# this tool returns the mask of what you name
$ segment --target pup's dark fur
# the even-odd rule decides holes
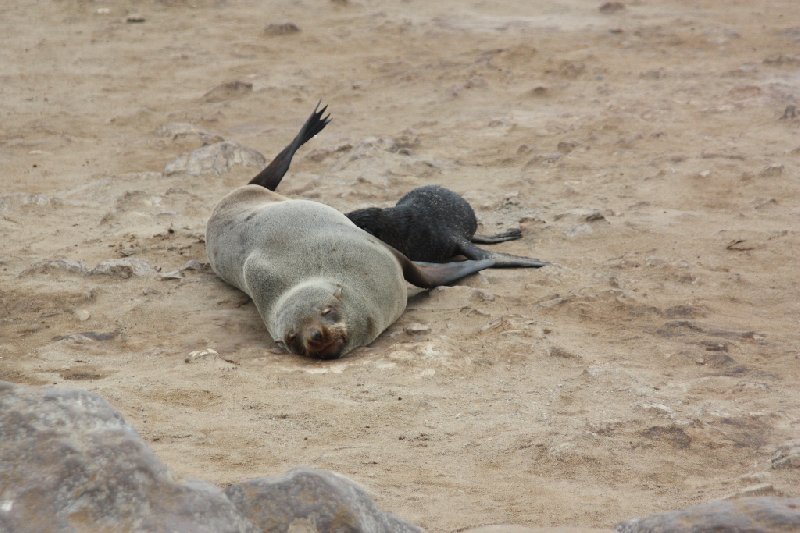
[[[521,238],[519,229],[492,236],[475,235],[477,224],[475,213],[467,201],[456,193],[439,185],[429,185],[412,190],[400,199],[393,208],[368,208],[356,210],[346,214],[356,225],[387,243],[414,261],[437,262],[451,261],[455,256],[462,255],[470,259],[494,259],[493,267],[530,267],[537,268],[548,264],[539,260],[489,252],[478,247],[474,243],[490,244]]]

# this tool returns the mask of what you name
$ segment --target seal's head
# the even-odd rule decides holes
[[[323,359],[333,359],[341,356],[348,344],[348,332],[342,300],[342,287],[327,280],[316,279],[294,286],[279,298],[274,307],[270,330],[277,341],[293,353]]]

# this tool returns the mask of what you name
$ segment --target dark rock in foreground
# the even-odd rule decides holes
[[[727,531],[743,533],[748,532],[793,532],[800,531],[800,498],[760,497],[715,501],[690,507],[686,509],[658,514],[643,518],[633,519],[617,525],[616,531],[622,533],[700,532],[709,531],[720,532]]]
[[[378,510],[366,494],[351,481],[332,473],[308,469],[296,469],[282,477],[258,479],[231,486],[224,492],[216,486],[200,481],[181,482],[175,479],[130,426],[99,396],[85,391],[29,388],[0,381],[0,531],[28,532],[97,531],[257,532],[266,531],[414,531],[418,529]]]

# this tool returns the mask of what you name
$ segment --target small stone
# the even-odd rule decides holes
[[[743,497],[766,496],[773,496],[780,495],[771,483],[758,483],[741,489],[734,495],[729,497],[729,499],[734,498]]]
[[[264,33],[269,36],[281,36],[293,34],[300,32],[300,28],[294,23],[290,22],[286,22],[282,23],[273,23],[266,25],[264,29]]]
[[[202,147],[189,153],[180,156],[165,166],[164,173],[168,176],[179,174],[186,174],[190,176],[198,176],[210,174],[223,175],[236,166],[252,167],[261,169],[267,164],[263,155],[256,151],[231,141],[224,141]]]
[[[621,2],[606,2],[598,8],[601,13],[615,13],[621,11],[625,9],[625,5]]]
[[[565,359],[580,359],[580,356],[558,346],[551,346],[549,352],[550,357],[555,357]]]
[[[800,441],[798,442],[790,443],[779,448],[771,460],[771,468],[776,469],[800,468]]]
[[[580,224],[565,231],[564,234],[568,237],[573,238],[581,235],[585,235],[593,233],[592,227],[588,224]]]
[[[131,24],[135,24],[144,23],[146,20],[144,16],[140,14],[130,14],[125,18],[126,23]]]
[[[782,120],[787,120],[796,118],[798,116],[797,109],[795,105],[787,105],[782,116],[779,118]]]
[[[39,261],[23,271],[20,275],[26,275],[44,273],[66,273],[83,275],[88,273],[88,268],[83,262],[75,260],[63,259],[49,259],[47,260]]]
[[[577,147],[577,143],[572,141],[560,141],[557,146],[557,151],[566,154],[571,152]]]
[[[704,170],[699,172],[699,176],[703,178],[707,178],[710,177],[711,173],[711,171],[709,170]]]
[[[99,263],[89,273],[90,276],[109,276],[124,279],[128,279],[132,277],[147,277],[156,275],[156,271],[148,262],[141,259],[133,258],[126,258],[122,259],[112,259],[103,261]]]
[[[157,134],[161,136],[176,140],[195,137],[204,144],[210,144],[224,141],[224,138],[192,124],[179,122],[166,123],[157,130]]]
[[[782,175],[785,167],[781,164],[772,164],[767,167],[761,171],[760,176],[765,177],[776,177]]]
[[[495,301],[496,297],[493,293],[482,289],[474,289],[471,293],[471,298],[476,301],[483,302],[491,302]]]
[[[79,321],[85,321],[89,319],[91,315],[89,311],[82,309],[80,310],[76,310],[74,313],[76,317]]]
[[[603,221],[606,220],[604,215],[599,210],[595,210],[583,217],[583,221],[587,222]]]
[[[95,13],[99,15],[107,15],[111,13],[111,12],[110,8],[105,7],[101,7],[96,10]]]
[[[215,87],[206,93],[203,97],[203,101],[210,103],[217,103],[244,96],[253,92],[253,85],[252,83],[235,80],[236,81],[227,82]]]
[[[420,323],[412,323],[403,328],[406,334],[414,336],[421,335],[429,333],[432,329],[428,326]]]
[[[191,259],[184,264],[181,270],[191,270],[200,272],[205,271],[210,271],[210,264],[206,262],[202,262],[195,259]]]
[[[184,276],[180,270],[176,270],[166,273],[160,273],[158,277],[162,280],[181,280]]]

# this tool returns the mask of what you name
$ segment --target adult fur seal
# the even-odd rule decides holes
[[[248,184],[229,193],[215,207],[207,225],[206,244],[211,267],[222,279],[246,293],[252,298],[272,338],[294,353],[321,358],[335,358],[372,341],[401,315],[406,306],[407,290],[404,280],[418,286],[428,288],[452,282],[491,265],[490,260],[456,262],[443,264],[414,263],[405,256],[359,228],[340,212],[323,204],[306,200],[292,200],[274,192],[289,167],[294,151],[324,128],[329,121],[324,109],[314,111],[291,143],[260,173]]]
[[[493,267],[541,267],[549,264],[535,259],[490,252],[477,247],[474,243],[490,244],[521,238],[519,229],[492,236],[476,235],[477,221],[474,211],[467,201],[455,192],[437,185],[429,185],[414,189],[401,198],[393,208],[368,208],[356,210],[346,214],[356,225],[380,239],[415,261],[442,262],[452,260],[453,256],[462,255],[470,259],[494,259]]]

